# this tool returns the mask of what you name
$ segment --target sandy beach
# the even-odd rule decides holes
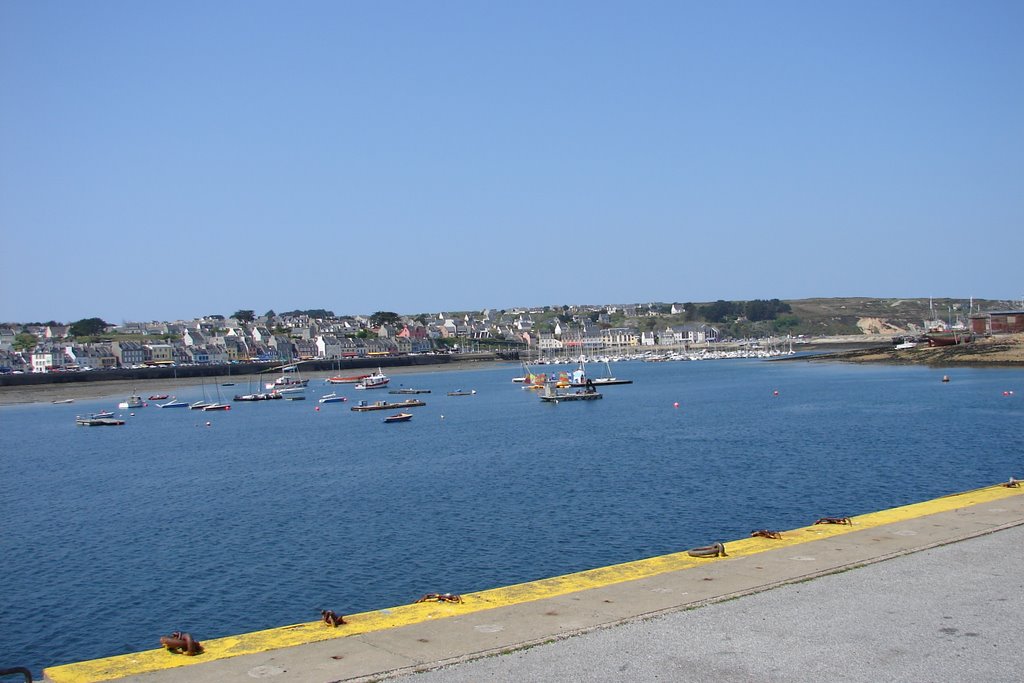
[[[0,387],[0,406],[31,403],[51,403],[55,401],[100,399],[108,397],[122,401],[135,392],[144,398],[156,394],[174,395],[179,389],[200,386],[201,380],[197,378],[124,380]],[[384,373],[392,377],[410,374],[420,374],[457,371],[505,364],[518,369],[518,364],[506,361],[484,360],[457,361],[434,365],[425,365],[387,368]],[[256,381],[257,375],[223,375],[205,379],[211,384],[216,383],[233,382],[241,393],[245,393],[251,380]],[[336,373],[328,372],[302,373],[314,383],[318,383]],[[510,378],[515,372],[514,368],[510,374]]]

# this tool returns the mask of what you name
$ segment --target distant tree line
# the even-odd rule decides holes
[[[710,304],[697,307],[697,317],[707,322],[718,323],[730,322],[739,318],[744,318],[752,322],[775,320],[780,314],[792,312],[790,305],[777,299],[765,300],[756,299],[749,301],[732,301],[718,300]]]

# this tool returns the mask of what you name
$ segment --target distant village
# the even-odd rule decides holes
[[[682,313],[681,306],[662,311],[653,306],[564,307],[563,315],[550,318],[550,309],[531,309],[413,317],[394,315],[315,317],[304,314],[254,316],[244,319],[210,316],[187,321],[163,322],[133,322],[108,326],[91,337],[110,337],[87,343],[74,338],[70,325],[10,325],[0,328],[0,373],[44,373],[177,365],[218,365],[242,362],[286,363],[313,359],[326,360],[379,357],[489,349],[526,349],[539,354],[566,354],[624,353],[637,348],[664,345],[681,346],[717,342],[720,330],[710,324],[696,322],[645,331],[610,325],[614,314],[631,318]],[[536,319],[545,314],[549,315],[541,326]]]

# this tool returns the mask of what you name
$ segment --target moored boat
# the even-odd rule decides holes
[[[935,331],[929,332],[923,336],[930,347],[954,346],[958,344],[971,342],[974,338],[973,334],[967,332],[952,330],[946,331]]]
[[[358,412],[404,408],[425,406],[426,403],[417,399],[409,399],[404,401],[398,402],[378,401],[372,404],[365,401],[359,401],[357,405],[351,407],[350,410]]]
[[[153,394],[148,397],[148,400],[152,401],[165,400],[169,398],[169,394]]]
[[[286,399],[292,398],[293,399],[298,396],[306,397],[305,396],[306,385],[301,385],[295,384],[293,385],[280,387],[273,390],[273,392]]]
[[[118,426],[126,424],[124,420],[111,418],[81,417],[76,417],[76,424],[80,426]]]
[[[326,383],[335,384],[358,383],[372,375],[366,374],[358,374],[360,375],[346,376],[338,376],[330,377],[325,380]]]
[[[447,396],[468,396],[476,394],[476,390],[465,391],[460,389],[455,391],[447,392]]]
[[[376,389],[385,387],[391,379],[383,373],[379,367],[377,372],[371,375],[366,376],[362,381],[354,386],[354,389],[366,390],[367,389]]]
[[[265,393],[254,393],[234,396],[233,400],[241,402],[254,401],[276,400],[284,398],[278,392],[267,392]]]
[[[597,386],[632,384],[632,380],[619,379],[611,375],[610,366],[605,362],[607,373],[605,377],[591,377],[587,375],[585,359],[582,355],[579,360],[579,368],[572,373],[572,378],[568,386],[576,388],[583,388]]]
[[[541,401],[556,403],[563,401],[583,401],[598,400],[603,398],[602,394],[598,392],[592,387],[588,387],[582,390],[570,391],[559,390],[550,384],[545,385],[544,390],[540,396]]]
[[[132,395],[125,401],[120,402],[117,406],[121,409],[129,409],[145,407],[145,404],[140,395]]]
[[[155,404],[160,408],[178,408],[189,407],[188,403],[183,401],[179,401],[173,398],[171,400],[165,403],[161,404]]]
[[[398,422],[403,422],[408,421],[414,416],[410,413],[400,413],[383,418],[383,422],[387,423]]]
[[[331,393],[323,396],[319,399],[319,403],[326,403],[343,402],[348,401],[346,397],[337,395],[336,393]]]

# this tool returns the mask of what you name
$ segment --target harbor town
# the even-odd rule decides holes
[[[968,310],[947,304],[948,319],[938,314],[934,304],[898,314],[892,309],[906,302],[860,301],[861,310],[848,317],[845,328],[834,326],[835,314],[827,326],[803,311],[798,318],[790,304],[773,300],[735,303],[563,306],[408,316],[383,311],[370,315],[338,316],[323,310],[256,316],[252,310],[171,322],[128,322],[114,326],[96,318],[69,324],[0,324],[0,386],[19,383],[1,376],[166,368],[206,368],[245,365],[251,370],[303,361],[311,368],[358,367],[421,356],[490,354],[494,358],[544,363],[571,363],[580,358],[600,362],[628,359],[669,360],[776,356],[828,345],[883,346],[889,343],[898,350],[949,345],[1024,332],[1024,309],[983,307],[972,300]],[[805,334],[818,328],[832,334]],[[848,306],[837,304],[835,313]]]

